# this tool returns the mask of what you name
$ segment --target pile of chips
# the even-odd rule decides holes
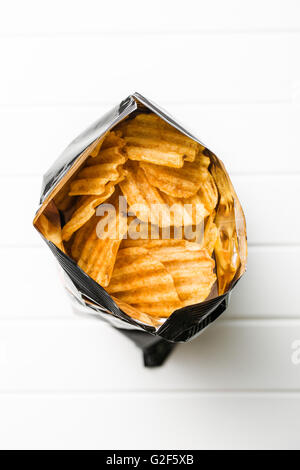
[[[64,250],[74,259],[82,270],[108,291],[119,306],[133,317],[145,322],[167,317],[176,309],[201,302],[213,296],[226,292],[239,267],[239,259],[232,192],[229,183],[221,169],[213,164],[210,152],[197,142],[188,137],[153,113],[142,113],[126,119],[104,136],[90,153],[84,164],[63,187],[54,199],[56,206],[64,216],[65,223],[62,229],[62,242]],[[201,239],[195,235],[199,226],[203,227]],[[115,209],[110,213],[104,211],[108,203]],[[126,199],[127,209],[122,206],[120,196]],[[184,228],[191,228],[192,236],[187,236]],[[138,226],[132,237],[130,229]],[[99,224],[107,228],[99,231]]]

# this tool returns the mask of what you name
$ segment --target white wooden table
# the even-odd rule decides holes
[[[137,1],[113,2],[53,0],[49,5],[35,0],[12,0],[1,7],[0,24],[1,73],[0,79],[1,166],[0,171],[1,220],[0,243],[1,275],[0,342],[0,448],[198,448],[300,448],[300,309],[299,304],[300,220],[299,216],[300,160],[299,124],[300,120],[300,4],[297,0],[201,1],[154,0],[146,5]],[[30,225],[38,202],[42,175],[71,139],[107,110],[133,91],[138,91],[163,106],[206,143],[225,163],[244,208],[248,224],[249,246],[248,272],[234,291],[229,309],[218,321],[192,343],[179,345],[163,367],[150,370],[143,368],[140,353],[130,341],[100,321],[77,317],[73,314],[57,273],[55,259]]]

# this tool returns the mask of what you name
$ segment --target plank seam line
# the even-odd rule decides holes
[[[168,31],[164,30],[132,31],[121,30],[101,31],[75,31],[65,32],[61,31],[45,32],[5,32],[0,34],[0,39],[4,38],[15,39],[46,39],[77,38],[81,39],[85,38],[104,37],[154,37],[161,36],[165,37],[172,36],[180,37],[185,36],[192,36],[190,37],[199,36],[253,36],[255,37],[260,35],[265,36],[298,35],[300,32],[300,28],[245,28],[241,29],[235,28],[211,28],[213,29],[201,30],[194,29],[178,31],[177,29]]]
[[[265,105],[281,105],[279,104],[289,105],[298,104],[298,99],[277,99],[273,98],[269,99],[264,99],[234,100],[219,100],[213,101],[202,99],[192,101],[163,101],[153,95],[149,98],[151,98],[156,102],[160,101],[159,104],[165,107],[172,106],[194,105],[195,106],[232,106]],[[79,107],[93,108],[99,106],[107,106],[111,108],[118,104],[118,96],[120,100],[125,98],[124,94],[122,95],[116,95],[116,100],[108,103],[106,102],[63,102],[51,103],[43,102],[34,104],[30,103],[16,103],[14,104],[0,101],[1,109],[30,108],[34,107],[38,108],[59,107],[64,107],[68,108]],[[128,90],[127,95],[134,92],[139,90]]]

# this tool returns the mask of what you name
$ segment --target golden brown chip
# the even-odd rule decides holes
[[[126,216],[120,213],[118,206],[118,196],[116,195],[113,201],[116,210],[104,216],[98,218],[98,222],[95,228],[89,233],[83,246],[78,261],[78,265],[91,277],[97,282],[104,287],[108,286],[111,276],[119,247],[123,237],[127,231],[127,221]]]
[[[85,163],[85,166],[91,167],[90,166],[109,164],[113,164],[112,168],[116,168],[119,165],[121,165],[125,163],[127,159],[126,155],[124,154],[120,151],[120,147],[113,147],[103,148],[103,146],[102,145],[101,151],[97,156],[93,157],[89,157]],[[91,172],[91,169],[87,170]]]
[[[84,195],[95,195],[100,196],[105,190],[105,186],[108,182],[112,181],[116,182],[120,177],[125,176],[123,166],[127,158],[121,151],[120,146],[107,147],[103,144],[99,153],[94,157],[89,157],[84,166],[77,174],[75,179],[70,184],[70,189],[69,196]],[[120,137],[114,135],[113,138],[120,139]]]
[[[163,228],[153,225],[141,222],[133,217],[131,221],[129,218],[128,225],[128,232],[122,241],[121,248],[136,247],[144,247],[146,243],[148,247],[149,246],[159,246],[161,240],[165,241],[166,240],[171,244],[177,244],[178,240],[187,240],[194,241],[194,238],[192,239],[185,237],[185,228],[181,227],[163,227]]]
[[[159,325],[159,321],[155,318],[153,318],[145,313],[118,299],[112,296],[112,298],[115,302],[123,311],[124,312],[132,318],[144,324],[147,324],[155,327]]]
[[[158,302],[146,302],[138,303],[134,304],[134,308],[147,314],[155,318],[166,318],[170,316],[175,310],[177,310],[183,306],[182,302],[174,301],[176,302],[164,301]]]
[[[158,247],[165,246],[166,242],[169,246],[177,246],[179,242],[184,241],[187,241],[182,238],[180,239],[169,238],[171,239],[161,239],[163,238],[155,239],[151,239],[150,236],[150,232],[149,234],[149,238],[140,238],[136,239],[128,238],[124,239],[122,242],[121,248],[140,247],[148,250],[149,249]],[[151,230],[149,227],[149,231]]]
[[[145,173],[136,162],[131,162],[126,166],[127,176],[119,185],[128,203],[130,211],[134,213],[141,221],[146,222],[148,221],[160,227],[190,225],[198,223],[205,217],[206,212],[202,204],[192,206],[191,204],[184,205],[184,201],[177,198],[173,198],[161,192],[149,183]]]
[[[126,150],[128,157],[132,160],[143,161],[159,165],[164,165],[169,167],[182,168],[184,161],[194,161],[198,152],[205,148],[179,131],[155,114],[140,114],[131,120],[127,120],[120,125],[126,144]]]
[[[150,255],[145,249],[134,247],[120,250],[118,254],[111,280],[107,290],[111,294],[118,299],[131,305],[141,311],[147,313],[149,305],[151,306],[151,315],[159,317],[165,317],[171,314],[175,308],[180,308],[180,302],[171,276],[160,261]]]
[[[106,135],[101,148],[102,150],[106,149],[110,147],[117,147],[121,149],[125,146],[125,142],[124,139],[121,138],[121,132],[116,130],[117,131],[112,131],[110,132]]]
[[[209,171],[207,176],[208,177],[204,179],[202,184],[201,185],[197,194],[197,196],[201,201],[208,212],[209,213],[214,210],[218,202],[218,197],[219,197],[217,188],[213,178]]]
[[[69,185],[67,182],[59,191],[53,199],[56,206],[58,210],[63,211],[69,210],[74,201],[74,197],[70,196],[69,195]]]
[[[113,193],[115,189],[114,183],[110,182],[105,187],[104,193],[100,196],[82,196],[79,201],[78,207],[72,215],[71,219],[65,225],[62,230],[62,236],[63,240],[67,241],[71,238],[72,234],[85,224],[93,215],[97,206],[98,206],[110,197]]]
[[[74,238],[72,243],[71,250],[72,258],[77,261],[79,258],[81,254],[83,248],[88,238],[92,231],[92,230],[96,230],[96,226],[98,222],[98,218],[94,215],[93,215],[88,222],[87,222],[74,234]]]
[[[121,137],[121,132],[117,131],[110,131],[104,136],[99,139],[95,147],[90,151],[89,155],[94,158],[98,156],[100,150],[106,149],[110,147],[117,147],[121,148],[125,146],[125,142]]]
[[[116,183],[115,184],[126,176],[126,173],[120,165],[112,163],[110,164],[97,165],[94,176],[89,177],[89,174],[93,174],[94,166],[85,168],[79,173],[79,178],[71,182],[70,187],[70,195],[96,195],[101,196],[105,191],[105,187],[107,183],[112,181]],[[84,175],[88,175],[85,178]]]
[[[206,250],[201,248],[198,244],[185,241],[186,240],[145,240],[144,248],[146,248],[150,254],[159,260],[165,267],[174,280],[176,290],[183,305],[189,305],[202,302],[207,298],[216,279],[214,272],[214,260],[208,254]]]
[[[149,182],[151,184],[170,196],[178,198],[189,198],[197,193],[201,186],[209,179],[210,175],[208,170],[209,162],[210,162],[209,158],[201,154],[198,154],[194,162],[185,162],[183,167],[179,169],[162,166],[141,162],[140,165],[145,172]]]

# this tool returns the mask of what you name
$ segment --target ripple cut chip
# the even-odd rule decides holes
[[[198,152],[205,148],[182,133],[155,114],[140,114],[131,120],[127,120],[119,126],[122,131],[126,144],[125,150],[130,160],[142,161],[175,168],[181,168],[185,161],[193,162]]]
[[[179,169],[162,166],[141,162],[140,165],[145,172],[149,182],[163,192],[170,196],[178,198],[189,198],[197,193],[200,188],[210,177],[208,169],[210,161],[209,157],[199,154],[196,157],[194,162],[185,162],[183,167]]]
[[[134,248],[126,248],[119,251],[110,283],[107,289],[108,292],[118,299],[131,305],[135,308],[141,311],[157,317],[168,317],[175,309],[181,306],[178,295],[174,285],[173,279],[164,266],[159,260],[149,254],[149,252],[143,248],[132,247]]]
[[[178,198],[174,198],[160,191],[155,187],[150,184],[145,173],[136,162],[129,162],[126,166],[127,177],[119,184],[123,194],[126,198],[130,211],[135,214],[138,219],[144,222],[149,222],[160,227],[177,226],[185,226],[194,225],[200,222],[207,214],[207,212],[199,198],[194,201],[186,201]]]
[[[118,202],[117,195],[112,202],[114,202],[115,210],[106,215],[98,218],[96,226],[92,226],[91,231],[87,233],[87,237],[82,247],[78,260],[78,265],[92,278],[97,282],[104,287],[108,286],[113,270],[119,247],[122,240],[127,231],[127,217],[119,211]],[[104,230],[99,233],[99,222]]]
[[[149,254],[161,262],[165,267],[174,280],[175,287],[181,302],[181,306],[195,304],[204,301],[209,295],[212,287],[216,280],[216,276],[214,272],[215,262],[209,255],[206,249],[201,248],[198,244],[182,240],[137,240],[137,246],[147,250]],[[132,249],[134,241],[132,239],[131,244]]]
[[[71,238],[72,234],[85,224],[93,215],[97,207],[105,201],[113,194],[115,189],[115,185],[121,181],[125,178],[126,172],[122,169],[120,169],[120,175],[118,180],[114,182],[110,182],[105,185],[104,192],[99,196],[81,196],[77,203],[76,208],[71,218],[62,229],[62,234],[63,240],[67,241]]]

